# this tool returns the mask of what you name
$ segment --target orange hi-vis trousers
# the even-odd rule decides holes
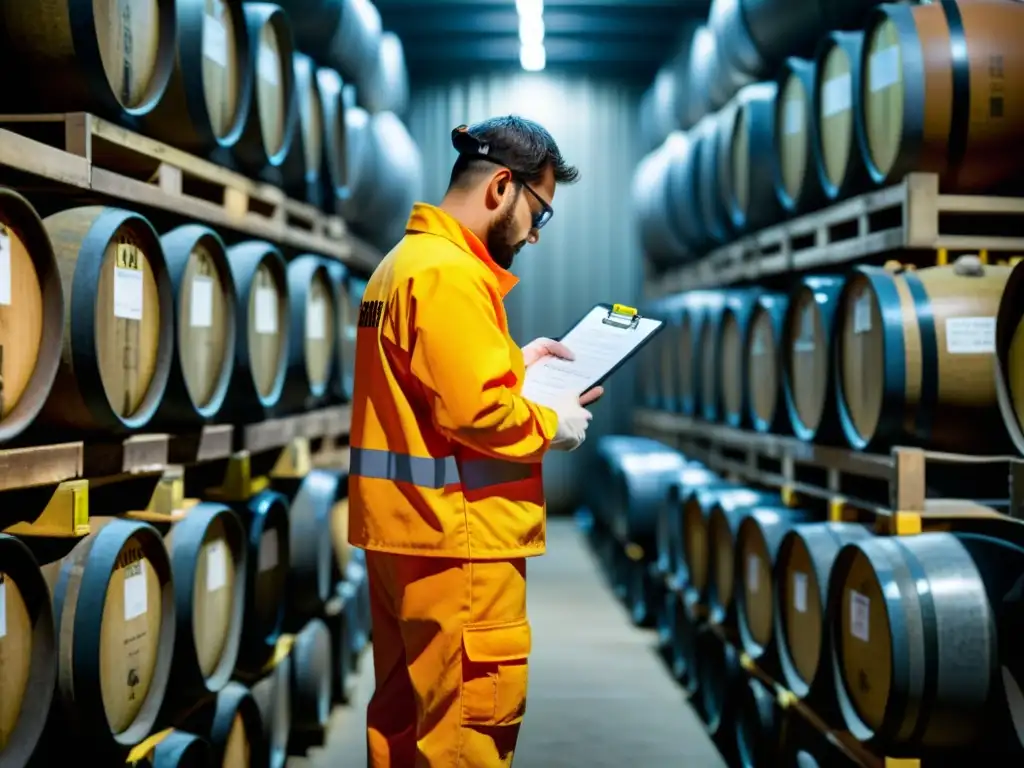
[[[366,712],[369,765],[373,768],[493,768],[511,766],[518,733],[525,712],[531,632],[526,613],[525,560],[473,561],[367,552],[373,628],[373,657],[377,687]]]

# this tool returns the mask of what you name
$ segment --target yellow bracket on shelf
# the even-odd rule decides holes
[[[264,675],[268,674],[275,669],[278,664],[291,653],[295,640],[295,636],[291,634],[286,634],[280,636],[277,642],[274,653],[272,657],[263,668],[262,673]]]
[[[129,752],[125,760],[125,765],[134,765],[150,757],[157,746],[171,734],[175,731],[172,727],[153,734],[137,745]]]
[[[625,545],[624,550],[626,555],[631,561],[638,562],[642,561],[644,555],[644,551],[642,547],[635,543],[629,543]]]
[[[249,451],[243,450],[235,453],[229,458],[222,485],[206,490],[206,497],[211,500],[226,502],[242,502],[247,501],[268,487],[270,482],[266,476],[252,476],[251,459]]]
[[[42,512],[34,521],[17,523],[7,528],[4,532],[14,535],[29,537],[69,538],[81,538],[90,533],[88,480],[71,480],[59,484],[53,495]]]
[[[829,499],[828,506],[828,522],[844,522],[847,507],[845,498],[837,496]]]
[[[284,448],[270,473],[270,477],[283,479],[288,478],[300,479],[309,474],[313,467],[312,455],[309,438],[297,437],[289,441],[288,445]]]
[[[165,473],[160,479],[146,508],[147,512],[162,515],[173,516],[185,509],[184,476],[179,467]]]
[[[745,652],[740,654],[739,659],[739,663],[742,668],[747,671],[750,672],[755,670],[755,665],[753,661],[749,655]]]
[[[796,706],[798,702],[798,698],[790,691],[782,689],[777,689],[777,702],[780,708],[785,709],[789,709]]]
[[[914,758],[893,758],[888,757],[884,758],[884,768],[920,768],[921,764],[921,760]]]
[[[888,532],[893,535],[902,536],[906,536],[920,534],[923,529],[923,523],[922,516],[919,512],[895,511],[888,520]]]
[[[799,506],[799,496],[795,490],[791,485],[787,484],[780,487],[780,494],[783,505],[790,508],[795,508]]]

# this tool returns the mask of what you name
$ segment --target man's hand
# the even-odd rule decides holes
[[[545,337],[541,337],[531,342],[522,348],[525,366],[528,367],[545,357],[552,356],[572,361],[575,357],[570,349],[560,342]],[[605,390],[600,385],[582,394],[579,399],[579,404],[584,407],[595,402],[603,396]]]

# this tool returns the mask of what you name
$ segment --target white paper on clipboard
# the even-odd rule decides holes
[[[641,317],[635,324],[628,324],[632,318],[616,315],[609,316],[609,308],[599,305],[590,310],[586,316],[560,340],[574,353],[575,359],[570,361],[550,356],[544,358],[527,369],[522,395],[526,399],[549,407],[565,401],[567,397],[581,395],[596,382],[602,379],[657,331],[662,324],[660,321]],[[611,319],[620,325],[604,323],[605,319]]]

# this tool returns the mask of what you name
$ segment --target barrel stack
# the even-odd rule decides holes
[[[1024,211],[1021,89],[1012,84],[1024,61],[1012,38],[1024,23],[1024,4],[994,0],[889,3],[850,0],[795,12],[783,2],[713,0],[706,21],[659,72],[640,114],[644,146],[633,184],[638,235],[650,267],[642,311],[666,324],[638,361],[642,382],[634,417],[636,435],[603,438],[601,474],[651,478],[659,487],[596,489],[581,515],[619,594],[634,608],[636,591],[627,587],[641,573],[667,671],[683,686],[730,764],[749,766],[862,765],[1016,765],[1024,756],[1016,709],[1023,674],[1012,646],[1024,536],[1014,478],[1024,465],[1023,239],[1009,222]],[[654,554],[638,530],[614,521],[644,519],[659,494]]]

